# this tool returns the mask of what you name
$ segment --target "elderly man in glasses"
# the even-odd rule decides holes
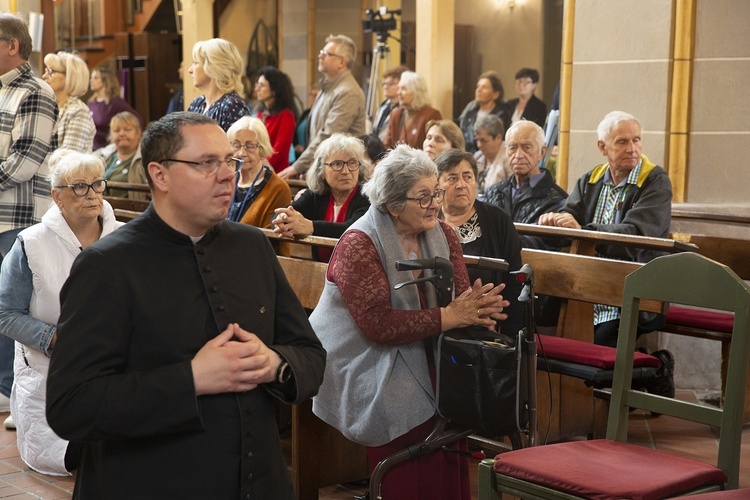
[[[275,424],[273,398],[292,405],[314,396],[321,382],[326,356],[282,270],[266,237],[252,226],[227,221],[239,164],[222,129],[212,119],[197,113],[176,112],[150,124],[142,139],[142,156],[154,199],[145,214],[83,252],[73,265],[69,279],[62,291],[58,338],[51,360],[47,397],[47,414],[50,425],[60,437],[82,443],[75,498],[295,498]]]
[[[289,167],[278,174],[284,179],[289,179],[306,172],[312,165],[316,150],[321,142],[337,132],[358,136],[365,133],[365,95],[350,71],[356,58],[357,48],[352,39],[343,35],[330,35],[326,40],[326,44],[318,55],[318,69],[323,75],[321,82],[321,91],[312,107],[309,122],[309,144],[299,158]]]

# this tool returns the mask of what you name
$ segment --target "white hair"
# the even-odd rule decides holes
[[[599,141],[606,142],[609,138],[613,128],[619,124],[619,123],[633,121],[637,123],[639,128],[642,130],[641,122],[634,116],[626,112],[620,111],[612,111],[605,116],[599,124],[597,128],[597,136]]]

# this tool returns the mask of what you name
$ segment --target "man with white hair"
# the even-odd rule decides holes
[[[321,91],[311,109],[309,123],[309,140],[307,148],[293,164],[279,173],[281,178],[288,179],[306,172],[311,166],[318,145],[333,134],[338,132],[358,136],[365,133],[365,94],[350,71],[356,58],[357,49],[353,39],[343,35],[329,35],[326,40],[326,44],[318,56],[318,70],[324,75],[321,81]]]
[[[546,213],[540,217],[539,224],[543,225],[657,237],[667,237],[670,229],[672,192],[670,179],[664,170],[650,161],[642,152],[642,128],[640,123],[633,115],[620,111],[613,111],[606,115],[597,128],[599,150],[607,159],[607,163],[599,165],[579,179],[562,209],[556,213]],[[616,346],[620,315],[620,308],[595,304],[594,312],[595,344]],[[608,245],[597,247],[598,255],[609,258],[647,263],[661,253],[652,250],[629,248],[622,246]],[[661,359],[663,368],[657,374],[656,380],[646,388],[651,392],[674,397],[674,387],[672,376],[673,358],[668,351],[662,350],[653,354]],[[639,334],[657,330],[664,324],[664,317],[660,315],[643,316],[639,329]]]
[[[543,129],[533,121],[522,120],[513,124],[508,130],[505,137],[506,153],[513,175],[504,181],[487,187],[484,198],[488,203],[497,205],[508,213],[514,222],[536,224],[541,214],[561,209],[567,197],[565,190],[558,186],[548,170],[539,166],[546,152]],[[539,238],[527,235],[521,235],[522,245],[527,248],[548,248]]]

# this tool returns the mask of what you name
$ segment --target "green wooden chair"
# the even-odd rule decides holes
[[[614,378],[606,439],[561,443],[512,451],[499,455],[493,460],[484,460],[479,467],[479,500],[499,499],[502,492],[523,498],[629,498],[658,499],[739,487],[739,464],[745,387],[750,359],[750,287],[727,267],[693,252],[658,257],[626,278]],[[729,363],[724,409],[713,408],[636,391],[630,387],[640,299],[650,299],[735,312]],[[641,408],[655,413],[674,416],[720,428],[718,459],[715,466],[645,447],[626,443],[629,408]]]

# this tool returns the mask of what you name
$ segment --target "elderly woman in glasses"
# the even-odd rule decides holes
[[[437,169],[426,153],[400,144],[375,169],[373,178],[362,188],[372,205],[366,214],[349,228],[336,246],[328,268],[325,288],[310,320],[327,353],[326,371],[323,384],[313,402],[313,413],[352,440],[366,446],[371,469],[387,456],[423,439],[432,429],[436,415],[434,341],[439,334],[450,329],[478,324],[494,327],[497,321],[506,317],[501,311],[507,304],[498,293],[503,289],[490,284],[470,283],[458,239],[451,228],[437,219],[444,193],[438,186]],[[468,460],[457,454],[437,450],[416,460],[410,460],[389,469],[380,487],[384,499],[470,499]],[[422,283],[394,290],[394,285],[417,277],[419,272],[398,272],[394,265],[397,260],[436,257],[450,259],[455,268],[455,299],[443,308],[438,305],[433,286]],[[465,439],[459,446],[466,449]]]
[[[349,226],[366,212],[370,205],[359,187],[370,178],[371,170],[362,141],[355,137],[338,133],[323,141],[317,148],[312,166],[306,175],[308,189],[287,208],[279,208],[275,210],[276,215],[272,223],[276,233],[288,238],[297,238],[312,235],[339,238]],[[331,249],[315,248],[313,253],[317,261],[329,262]]]
[[[234,157],[243,161],[236,183],[235,194],[227,219],[259,227],[269,227],[275,208],[288,206],[291,202],[291,192],[288,184],[279,177],[267,163],[267,158],[274,153],[267,130],[261,119],[247,116],[241,118],[228,129],[227,135],[232,147]]]
[[[104,167],[101,160],[92,155],[59,149],[50,157],[50,172],[51,192],[54,203],[42,218],[42,222],[21,231],[7,256],[3,259],[0,277],[0,333],[15,339],[14,382],[11,395],[11,412],[17,431],[17,445],[21,457],[29,467],[40,473],[52,475],[69,475],[76,467],[79,447],[61,439],[50,429],[45,416],[45,390],[50,356],[54,348],[56,339],[56,326],[60,312],[59,293],[68,276],[74,260],[82,250],[113,231],[122,224],[116,221],[111,207],[102,197],[107,182],[103,179]]]

